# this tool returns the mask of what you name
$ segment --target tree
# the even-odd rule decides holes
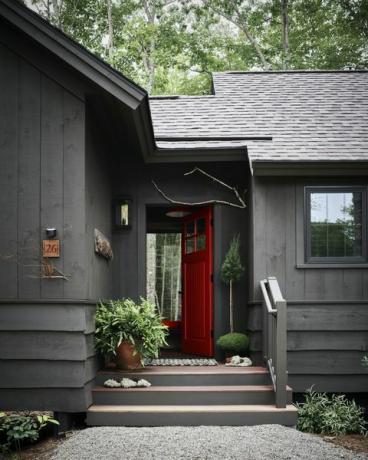
[[[271,64],[267,60],[264,52],[259,42],[251,30],[250,23],[250,17],[253,16],[254,10],[257,9],[257,2],[249,0],[244,1],[242,0],[203,0],[206,7],[213,10],[217,14],[222,16],[237,27],[244,35],[255,51],[260,61],[261,65],[264,70],[267,70],[271,68]]]
[[[283,57],[283,69],[288,69],[289,65],[289,25],[288,4],[288,0],[281,0],[281,9],[282,25],[282,29]]]
[[[118,70],[148,90],[149,94],[208,94],[211,89],[211,72],[234,70],[239,71],[275,69],[326,69],[365,68],[368,64],[368,0],[148,0],[24,0],[25,3],[94,53],[105,59]]]
[[[221,277],[224,282],[229,285],[229,300],[230,322],[230,332],[233,333],[234,331],[234,319],[233,294],[233,283],[239,280],[242,276],[244,272],[244,268],[241,262],[240,253],[240,236],[236,234],[233,238],[230,243],[229,249],[226,255],[223,263],[221,269]]]

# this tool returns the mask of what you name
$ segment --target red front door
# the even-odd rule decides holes
[[[182,256],[183,293],[182,312],[182,352],[204,356],[213,356],[213,340],[212,336],[213,320],[213,299],[212,276],[212,208],[208,207],[195,211],[189,216],[183,219]]]

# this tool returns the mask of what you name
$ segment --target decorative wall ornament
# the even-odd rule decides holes
[[[113,259],[113,253],[110,241],[109,240],[102,232],[97,229],[94,230],[95,246],[95,253],[99,254],[105,258],[109,261]]]

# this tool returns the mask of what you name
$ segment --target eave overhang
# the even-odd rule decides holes
[[[348,176],[364,176],[368,175],[368,160],[322,160],[304,161],[262,160],[264,161],[256,160],[251,162],[251,169],[254,176]]]

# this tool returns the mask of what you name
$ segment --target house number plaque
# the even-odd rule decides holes
[[[43,240],[43,246],[42,244],[43,252],[43,257],[45,258],[60,257],[60,240]]]

